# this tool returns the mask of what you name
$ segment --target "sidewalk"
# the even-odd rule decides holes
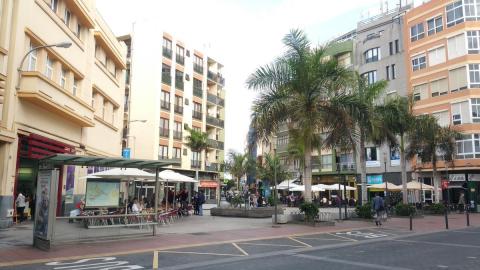
[[[156,249],[169,249],[180,247],[237,241],[251,239],[273,238],[283,236],[304,234],[325,233],[337,231],[352,230],[375,227],[371,221],[357,220],[340,221],[334,226],[320,226],[314,227],[301,224],[290,224],[282,225],[278,228],[272,228],[270,219],[254,219],[234,218],[212,217],[207,215],[202,217],[196,216],[190,217],[166,227],[159,227],[160,236],[154,237],[146,237],[134,239],[83,244],[55,246],[48,252],[38,250],[28,246],[12,246],[0,248],[0,266],[4,265],[40,262],[65,259],[76,259],[81,257],[98,256],[110,256],[128,253],[130,254],[144,252]],[[429,232],[445,230],[444,216],[427,216],[422,218],[414,218],[413,223],[413,232]],[[398,230],[409,231],[409,218],[390,218],[383,227]],[[450,230],[466,227],[465,215],[453,214],[449,216]],[[480,226],[480,214],[471,214],[470,219],[471,226]]]

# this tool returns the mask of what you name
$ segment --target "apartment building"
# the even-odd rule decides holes
[[[415,114],[430,114],[436,117],[440,125],[445,126],[450,125],[463,134],[457,140],[457,152],[453,164],[445,164],[441,160],[438,164],[441,176],[437,179],[432,180],[432,168],[430,163],[424,163],[417,161],[412,164],[413,168],[426,183],[445,188],[448,184],[450,201],[456,202],[461,191],[460,186],[469,180],[468,196],[477,204],[479,199],[480,177],[479,167],[480,163],[480,116],[479,112],[480,104],[480,0],[435,0],[424,4],[411,10],[406,14],[405,21],[404,34],[407,38],[405,43],[408,83],[408,88],[415,101],[413,109]],[[445,189],[442,195],[447,195]],[[440,195],[434,200],[440,200]]]
[[[0,5],[0,152],[0,227],[10,226],[14,212],[14,199],[19,192],[32,197],[36,187],[38,160],[46,156],[57,153],[102,156],[119,156],[121,149],[121,135],[124,88],[124,76],[126,48],[118,42],[95,8],[95,2],[91,0],[27,0],[23,1],[1,0]],[[85,180],[78,177],[87,174],[87,169],[61,165],[60,172],[57,214],[63,214],[73,207],[75,202],[85,194]]]
[[[118,38],[129,45],[127,84],[128,94],[125,103],[128,108],[125,112],[129,120],[124,122],[124,147],[129,149],[130,155],[135,158],[154,159],[181,159],[181,165],[170,168],[195,178],[195,171],[199,170],[200,189],[205,191],[207,198],[214,199],[218,188],[217,180],[219,176],[220,164],[224,159],[225,80],[222,75],[223,65],[204,53],[189,46],[169,33],[158,30],[155,25],[148,22],[136,22],[130,35]],[[188,134],[187,127],[207,133],[209,147],[206,151],[194,152],[185,145]]]
[[[407,79],[405,65],[404,35],[403,30],[405,13],[411,8],[411,4],[402,7],[398,7],[388,10],[370,18],[358,22],[356,31],[357,35],[354,41],[355,61],[355,70],[366,79],[369,84],[384,80],[388,82],[386,89],[376,102],[380,104],[387,98],[395,96],[400,96],[405,97],[408,95],[407,86]],[[400,156],[398,147],[392,147],[388,144],[376,145],[368,141],[365,149],[358,152],[365,155],[367,174],[367,184],[377,184],[386,181],[397,184],[401,184],[401,175]],[[348,164],[354,160],[351,154],[343,159]],[[356,168],[359,173],[361,170],[361,164],[357,164]],[[407,172],[411,170],[407,166]]]

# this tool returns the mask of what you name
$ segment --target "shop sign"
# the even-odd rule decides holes
[[[367,184],[382,184],[383,182],[383,177],[380,173],[379,175],[367,175]]]

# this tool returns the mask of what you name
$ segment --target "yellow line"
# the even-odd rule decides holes
[[[240,252],[244,254],[244,256],[248,256],[249,254],[235,243],[232,243],[233,246],[237,248]]]
[[[335,237],[337,237],[351,241],[355,241],[354,242],[358,241],[358,240],[342,236],[330,233],[326,233]]]
[[[312,246],[296,239],[292,238],[293,237],[289,237],[287,238],[293,241],[297,242],[303,245],[304,246],[308,247],[312,247]]]
[[[155,249],[153,258],[153,262],[152,266],[153,270],[158,270],[158,250],[157,252]]]
[[[289,245],[277,244],[268,244],[254,243],[250,243],[242,242],[237,244],[243,245],[247,245],[264,246],[278,246],[283,247],[281,246],[286,247],[304,247],[302,246]]]
[[[192,252],[184,251],[186,252],[180,251],[158,251],[161,253],[166,253],[183,254],[189,254],[202,255],[206,255],[223,256],[232,256],[241,257],[245,255],[231,254],[213,253],[208,253],[196,252]]]

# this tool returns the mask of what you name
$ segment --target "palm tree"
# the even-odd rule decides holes
[[[459,134],[450,127],[442,127],[437,123],[437,119],[431,115],[421,115],[416,118],[414,123],[416,128],[411,130],[409,134],[409,141],[410,143],[407,152],[407,158],[412,158],[416,156],[424,163],[432,163],[432,173],[435,190],[437,192],[439,187],[439,180],[437,177],[437,161],[443,158],[448,162],[452,161],[455,153],[456,145],[456,138]],[[437,193],[436,200],[436,202],[440,201]]]
[[[326,47],[310,48],[310,43],[305,34],[299,30],[292,30],[284,37],[283,42],[287,48],[286,53],[271,63],[257,69],[247,80],[247,87],[260,91],[259,97],[254,101],[252,119],[260,139],[266,140],[278,131],[278,126],[289,122],[290,132],[294,131],[298,136],[303,138],[305,167],[304,171],[305,201],[311,202],[311,157],[314,141],[318,139],[318,133],[325,127],[330,131],[336,127],[329,119],[333,115],[339,114],[343,116],[349,116],[341,111],[350,106],[357,101],[346,92],[346,86],[351,74],[349,70],[339,65],[335,58],[327,57]]]
[[[242,154],[234,151],[230,151],[229,156],[228,167],[227,165],[228,170],[233,177],[235,177],[237,184],[237,190],[240,190],[240,180],[246,173],[248,168],[247,167],[247,162],[248,158],[246,154]]]
[[[258,164],[257,169],[258,175],[260,179],[268,179],[270,183],[273,183],[276,176],[277,184],[287,179],[289,175],[285,167],[281,165],[278,155],[273,155],[268,153],[265,156],[264,162],[262,164]]]
[[[382,137],[388,141],[391,145],[399,147],[400,155],[402,187],[403,203],[408,203],[407,192],[407,187],[406,160],[407,162],[406,153],[406,138],[411,129],[416,129],[415,118],[412,113],[412,99],[405,97],[397,97],[392,99],[387,100],[384,105],[378,106],[376,110],[376,119],[377,131],[384,134]],[[398,141],[397,136],[400,140]]]
[[[202,150],[207,150],[209,146],[207,142],[208,138],[208,135],[204,132],[199,131],[189,128],[186,129],[188,130],[190,134],[186,137],[186,143],[185,145],[190,148],[192,152],[198,152],[200,157]],[[201,167],[201,163],[195,165],[195,172],[197,183],[198,179],[199,167]]]

